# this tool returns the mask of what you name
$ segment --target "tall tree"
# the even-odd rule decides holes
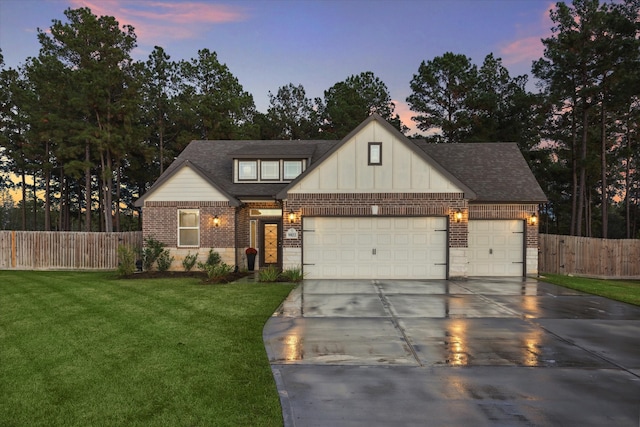
[[[230,71],[226,65],[219,62],[216,52],[212,52],[207,49],[198,50],[198,57],[187,61],[181,61],[179,65],[181,85],[177,99],[181,115],[180,120],[181,131],[179,137],[181,149],[192,139],[241,139],[257,137],[258,131],[252,122],[255,111],[255,105],[252,96],[244,90],[238,80]]]
[[[437,132],[434,140],[444,142],[464,142],[469,132],[471,118],[467,107],[468,99],[477,81],[477,67],[472,63],[470,58],[464,55],[448,52],[427,62],[422,62],[418,69],[418,73],[413,76],[410,85],[413,92],[407,99],[412,111],[419,114],[411,118],[417,123],[418,129],[427,132]]]
[[[392,101],[385,83],[372,72],[369,71],[350,76],[346,80],[337,83],[324,92],[324,101],[316,98],[316,103],[321,113],[322,131],[325,139],[339,139],[345,136],[369,116],[373,113],[377,113],[400,131],[404,133],[407,129],[402,124],[400,118],[395,112],[395,105]]]
[[[67,24],[55,19],[49,31],[38,30],[38,38],[41,45],[40,58],[50,57],[59,61],[72,72],[73,88],[70,102],[78,111],[78,131],[73,139],[85,145],[85,171],[86,211],[91,208],[90,167],[93,161],[92,152],[96,154],[100,172],[101,189],[105,231],[113,231],[113,193],[114,159],[125,154],[124,143],[127,130],[124,124],[136,102],[136,97],[129,89],[132,85],[132,65],[131,52],[136,46],[136,37],[132,26],[124,26],[120,29],[119,23],[111,16],[94,16],[89,8],[66,9]],[[90,227],[90,212],[86,221]]]
[[[634,0],[625,0],[622,5],[600,4],[598,0],[576,0],[570,5],[558,2],[549,15],[554,23],[552,36],[542,40],[545,47],[544,57],[534,63],[533,72],[540,80],[553,107],[549,124],[562,119],[569,124],[562,127],[552,126],[565,135],[557,139],[569,149],[573,180],[570,234],[591,235],[593,218],[592,213],[593,194],[597,186],[599,190],[602,231],[601,236],[608,237],[609,183],[618,179],[609,175],[609,165],[613,163],[610,147],[617,143],[612,136],[612,124],[618,122],[621,115],[616,104],[629,106],[628,102],[620,102],[619,96],[627,99],[638,94],[630,93],[622,82],[627,81],[628,69],[624,64],[637,64],[638,52],[638,2]]]
[[[319,127],[320,127],[318,114],[316,106],[311,99],[307,98],[304,87],[301,85],[296,86],[291,83],[287,85],[280,87],[275,95],[269,92],[270,105],[266,117],[271,134],[267,138],[296,140],[299,139],[312,139],[318,137]]]

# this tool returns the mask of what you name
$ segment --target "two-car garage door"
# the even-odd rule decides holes
[[[327,278],[390,279],[445,279],[447,270],[447,219],[443,217],[305,217],[303,221],[303,266],[306,278],[320,279]]]

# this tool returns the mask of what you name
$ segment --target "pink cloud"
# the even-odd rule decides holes
[[[505,65],[511,65],[523,62],[525,61],[530,62],[535,59],[542,57],[544,51],[544,47],[541,41],[542,36],[532,36],[517,40],[500,49]]]
[[[534,35],[523,35],[512,42],[504,46],[500,49],[500,53],[503,59],[505,65],[512,65],[524,62],[530,63],[534,60],[542,57],[544,50],[544,46],[540,40],[551,36],[551,29],[553,25],[550,16],[550,11],[555,8],[555,3],[549,3],[540,16],[534,28],[527,29],[529,34],[534,33]]]
[[[70,0],[72,8],[87,7],[97,16],[114,16],[121,25],[130,25],[134,27],[139,42],[147,44],[157,44],[164,39],[186,39],[198,37],[207,25],[242,21],[248,17],[243,8],[205,2],[135,1],[117,0]]]

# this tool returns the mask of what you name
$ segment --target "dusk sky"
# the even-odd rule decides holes
[[[135,60],[146,60],[155,45],[162,46],[174,61],[196,57],[199,49],[205,48],[217,52],[219,61],[226,64],[245,90],[252,94],[258,111],[266,112],[269,104],[268,94],[289,83],[303,85],[309,98],[322,97],[324,90],[354,74],[371,71],[386,84],[404,124],[415,129],[405,99],[411,93],[410,82],[422,61],[427,61],[448,51],[469,56],[479,66],[489,52],[501,58],[512,76],[530,73],[532,61],[542,56],[543,48],[540,39],[551,34],[549,11],[556,2],[545,0],[260,0],[253,1],[100,0],[0,0],[0,44],[6,67],[17,67],[28,57],[38,55],[37,28],[47,29],[54,18],[65,22],[64,9],[89,7],[95,15],[113,15],[121,25],[132,24],[139,40],[134,53]]]

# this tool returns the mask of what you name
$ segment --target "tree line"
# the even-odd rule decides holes
[[[289,83],[270,94],[267,112],[257,112],[253,99],[213,50],[201,49],[195,58],[174,62],[162,47],[156,46],[146,61],[134,61],[131,55],[137,44],[135,30],[108,16],[96,16],[87,8],[65,10],[66,21],[53,20],[49,31],[38,30],[39,54],[16,69],[5,68],[0,51],[0,147],[1,151],[0,228],[104,231],[140,229],[139,216],[133,205],[191,140],[222,139],[340,139],[375,111],[405,135],[409,129],[400,120],[385,83],[371,71],[353,75],[325,90],[322,98],[309,99],[302,84]],[[600,4],[599,0],[574,0],[570,5],[560,1],[551,11],[552,35],[542,40],[545,55],[531,64],[538,91],[528,91],[528,76],[511,76],[501,60],[490,52],[479,66],[465,55],[449,52],[421,63],[409,83],[412,91],[407,101],[420,134],[406,135],[436,143],[516,141],[550,201],[541,207],[542,232],[619,238],[639,236],[640,141],[638,137],[640,81],[640,2],[636,0]],[[22,199],[14,206],[8,190],[17,185]]]

